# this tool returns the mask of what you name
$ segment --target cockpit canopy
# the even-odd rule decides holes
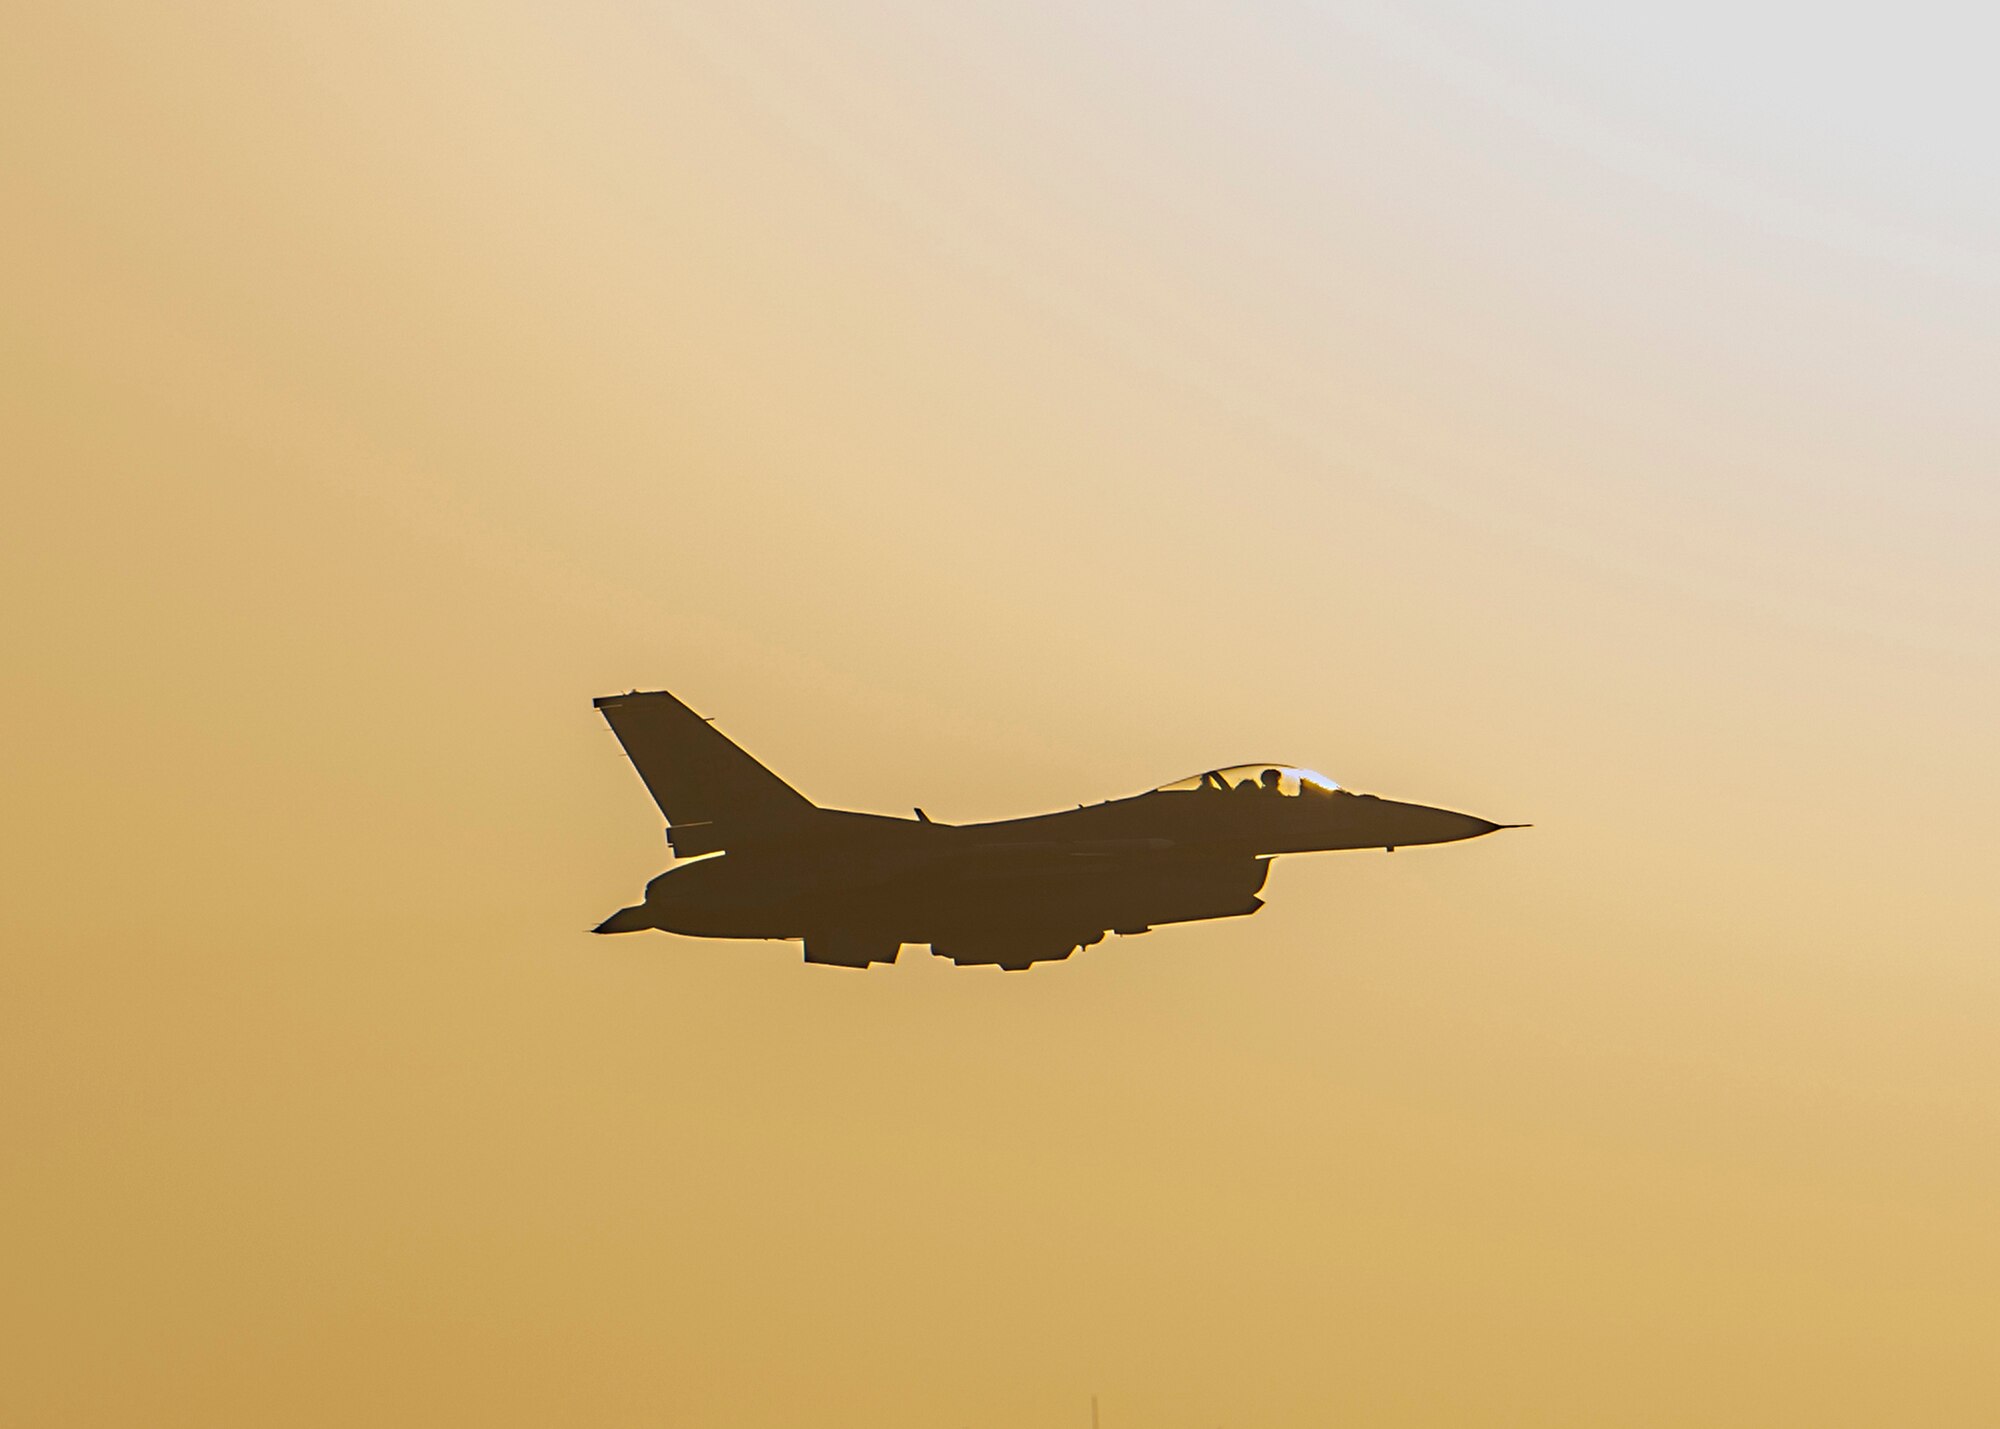
[[[1328,796],[1340,791],[1340,786],[1328,777],[1310,769],[1274,764],[1247,764],[1202,773],[1161,786],[1152,792],[1227,791],[1274,794],[1281,797]]]

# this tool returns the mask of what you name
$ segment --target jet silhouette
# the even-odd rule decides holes
[[[643,903],[617,911],[593,930],[604,934],[656,929],[700,937],[803,940],[805,961],[858,968],[894,961],[904,943],[926,944],[958,965],[995,964],[1010,971],[1061,959],[1111,933],[1138,934],[1162,924],[1248,915],[1257,911],[1270,860],[1280,854],[1449,842],[1512,827],[1455,812],[1350,792],[1314,771],[1272,762],[1213,770],[1134,796],[1037,816],[965,825],[848,811],[816,806],[668,692],[634,692],[594,699],[668,822],[667,838],[680,863],[648,882]]]

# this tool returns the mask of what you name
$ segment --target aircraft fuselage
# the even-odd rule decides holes
[[[1315,851],[1396,847],[1467,839],[1503,827],[1469,815],[1348,792],[1309,772],[1271,764],[1216,771],[1136,796],[1025,818],[961,825],[815,807],[664,692],[598,700],[663,810],[682,809],[667,833],[680,862],[648,883],[644,901],[604,920],[599,933],[657,929],[700,937],[805,940],[807,960],[857,966],[894,959],[902,943],[922,943],[955,961],[1015,968],[1062,957],[1111,933],[1139,933],[1155,925],[1254,914],[1272,856]]]

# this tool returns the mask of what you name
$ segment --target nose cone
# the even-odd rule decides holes
[[[1448,842],[1472,838],[1517,825],[1503,825],[1471,815],[1434,807],[1381,801],[1380,809],[1379,842],[1384,847]]]
[[[1471,815],[1442,809],[1426,808],[1422,811],[1435,826],[1436,831],[1430,841],[1437,842],[1452,841],[1484,835],[1500,828],[1499,824]]]

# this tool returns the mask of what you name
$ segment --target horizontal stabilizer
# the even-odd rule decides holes
[[[644,904],[619,910],[591,930],[598,934],[612,934],[646,930],[655,927]]]

